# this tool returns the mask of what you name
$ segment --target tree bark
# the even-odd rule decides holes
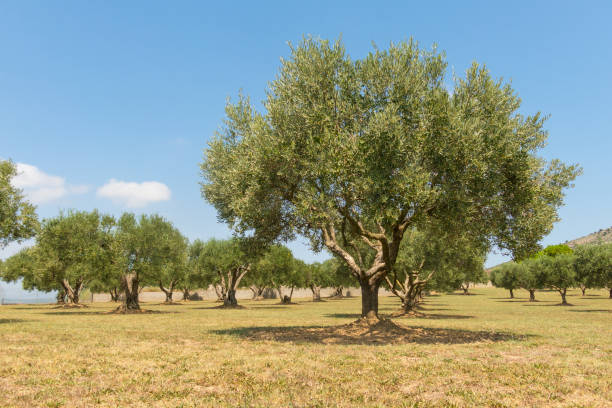
[[[124,293],[123,305],[118,308],[123,312],[136,311],[140,311],[139,301],[138,297],[139,293],[139,284],[138,277],[136,273],[128,273],[123,275],[121,281],[121,288]]]
[[[335,288],[335,292],[329,297],[333,298],[342,298],[343,296],[343,286],[339,286]]]
[[[233,307],[237,306],[238,304],[236,297],[236,290],[231,288],[229,289],[228,289],[227,293],[223,301],[224,302],[224,306]]]
[[[582,285],[580,287],[582,294],[582,296],[585,296],[586,294],[586,286]]]
[[[529,291],[530,297],[529,301],[531,302],[535,302],[536,301],[535,296],[535,290],[531,289]]]
[[[165,303],[173,303],[173,293],[175,284],[174,280],[170,282],[169,289],[166,289],[163,285],[162,281],[160,279],[159,284],[160,289],[164,292],[166,296]]]
[[[115,287],[114,287],[109,290],[109,291],[112,303],[113,302],[118,302],[119,300],[119,292],[117,288]]]
[[[65,290],[59,290],[56,298],[57,300],[57,304],[60,305],[64,305],[66,302],[66,294]]]
[[[510,298],[513,299],[514,299],[513,289],[509,289],[510,294]]]
[[[469,284],[464,284],[466,285],[462,285],[463,293],[463,295],[469,295]]]
[[[223,286],[216,284],[213,285],[217,296],[217,301],[222,302],[224,302],[226,298],[226,294],[225,289]]]
[[[609,298],[612,299],[612,288],[610,288],[609,291]]]
[[[190,300],[191,298],[191,296],[188,288],[184,288],[183,291],[183,300]]]
[[[320,292],[321,290],[321,286],[319,286],[311,284],[310,287],[313,294],[313,302],[316,302],[321,301],[321,296]]]
[[[568,305],[567,301],[566,300],[566,289],[562,289],[564,290],[559,290],[560,293],[562,298],[562,305]]]
[[[362,279],[360,283],[361,288],[362,300],[362,308],[361,317],[366,319],[370,321],[379,321],[378,312],[378,295],[380,282],[371,283],[366,279]]]

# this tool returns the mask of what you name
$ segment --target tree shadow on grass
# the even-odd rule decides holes
[[[383,320],[372,327],[361,321],[339,326],[296,326],[280,327],[268,326],[240,328],[210,331],[214,334],[236,336],[250,340],[259,341],[269,341],[297,343],[332,344],[347,345],[363,345],[408,344],[412,343],[423,344],[462,344],[480,342],[495,342],[515,340],[523,340],[529,336],[507,333],[423,327],[417,326],[406,327],[395,323],[389,320]]]
[[[559,302],[549,301],[536,301],[534,302],[525,302],[527,303],[522,306],[541,306],[548,307],[553,306],[551,307],[557,306],[561,307],[562,306],[569,307],[576,306],[573,304],[563,304]]]
[[[422,311],[429,311],[433,309],[420,309],[422,310],[414,314],[410,314],[395,316],[391,316],[394,318],[405,318],[428,319],[467,319],[474,318],[474,316],[464,315],[441,314],[429,313],[422,313]],[[351,318],[356,319],[360,318],[360,314],[342,313],[331,313],[329,314],[325,314],[324,317],[337,318]]]
[[[126,315],[131,313],[121,313],[114,310],[105,310],[103,311],[57,311],[43,312],[40,314],[55,315]],[[136,315],[139,314],[176,314],[179,312],[173,311],[165,311],[145,309],[141,309],[141,312],[137,313],[132,313]]]
[[[594,313],[598,312],[605,313],[612,313],[612,310],[608,309],[591,309],[587,310],[570,310],[571,312],[588,313]]]
[[[33,320],[19,319],[12,319],[8,318],[6,319],[2,318],[4,319],[0,319],[0,324],[10,324],[21,323],[30,322]]]

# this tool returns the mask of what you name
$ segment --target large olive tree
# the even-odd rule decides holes
[[[415,42],[391,44],[387,50],[375,49],[362,59],[351,59],[340,42],[319,41],[308,38],[292,49],[269,88],[262,113],[256,112],[246,97],[227,105],[225,125],[208,144],[201,164],[203,197],[215,206],[221,219],[229,223],[238,234],[253,234],[260,239],[282,241],[301,234],[309,238],[315,251],[325,247],[346,264],[362,289],[362,316],[378,320],[378,288],[392,270],[405,232],[434,218],[449,230],[466,230],[516,254],[531,253],[542,236],[550,231],[557,218],[557,207],[562,204],[563,191],[577,175],[577,168],[555,161],[548,163],[536,155],[547,139],[540,113],[526,117],[518,113],[520,99],[509,85],[493,79],[486,68],[474,63],[450,93],[445,85],[446,64],[443,53],[421,50]],[[369,256],[365,257],[353,247],[366,245]]]

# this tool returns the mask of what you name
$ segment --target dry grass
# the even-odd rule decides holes
[[[572,307],[558,307],[559,295],[553,292],[538,293],[539,303],[527,303],[526,292],[517,293],[524,298],[509,301],[505,290],[475,289],[476,296],[446,295],[429,297],[422,314],[395,319],[375,328],[352,324],[360,307],[359,298],[313,302],[304,299],[291,306],[276,305],[277,300],[242,302],[246,309],[218,309],[213,301],[192,301],[179,307],[147,303],[146,308],[163,313],[128,315],[107,314],[116,305],[96,303],[85,309],[55,309],[49,305],[0,306],[0,406],[41,407],[134,406],[138,407],[261,406],[304,407],[309,406],[407,406],[508,407],[523,406],[606,407],[612,402],[612,302],[604,291],[592,291],[584,298],[573,292],[571,298]],[[399,305],[395,298],[382,298],[381,312],[390,313]]]

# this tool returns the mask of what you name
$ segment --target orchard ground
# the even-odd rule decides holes
[[[392,319],[405,330],[369,332],[349,323],[356,321],[360,307],[360,297],[314,303],[307,299],[296,299],[298,305],[278,305],[278,300],[240,301],[246,309],[222,310],[212,301],[195,301],[180,305],[142,304],[144,308],[160,313],[133,315],[105,314],[117,305],[97,302],[88,308],[64,310],[48,305],[0,306],[0,406],[33,407],[135,406],[140,407],[255,406],[301,407],[320,406],[459,406],[526,406],[609,407],[612,400],[612,303],[605,290],[589,290],[585,298],[575,289],[567,300],[575,306],[557,306],[561,299],[557,292],[537,292],[538,303],[528,303],[528,292],[516,290],[517,299],[509,300],[507,290],[477,287],[471,296],[452,294],[427,297],[420,315]],[[400,306],[394,297],[381,297],[381,314],[390,314]]]

